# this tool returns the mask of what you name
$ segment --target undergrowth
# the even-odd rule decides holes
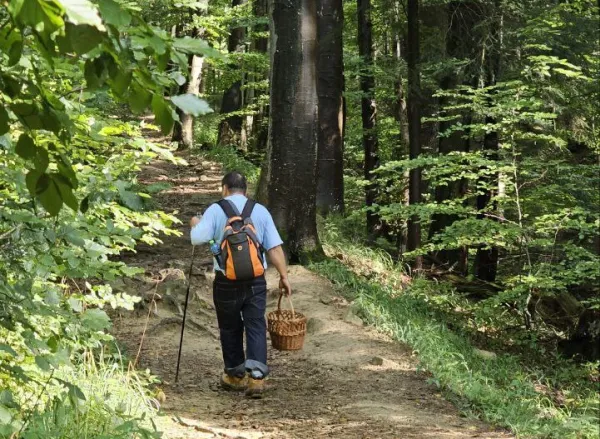
[[[464,413],[510,429],[520,437],[555,438],[597,438],[600,400],[589,369],[598,366],[591,364],[588,369],[549,353],[544,362],[525,348],[521,354],[501,352],[486,356],[476,349],[468,333],[450,329],[446,315],[436,308],[435,301],[438,286],[427,279],[409,279],[403,271],[385,252],[366,248],[362,243],[346,238],[357,234],[340,233],[345,228],[341,219],[332,219],[321,225],[321,237],[327,254],[336,258],[313,264],[310,268],[332,280],[349,299],[353,300],[363,320],[398,340],[410,345],[419,356],[422,367],[433,373],[431,383],[445,390],[449,399],[453,399]],[[533,343],[528,349],[537,349]]]
[[[88,352],[78,368],[63,368],[55,373],[55,377],[75,385],[80,391],[74,392],[70,391],[56,396],[47,403],[43,410],[33,413],[20,437],[24,439],[140,439],[161,438],[152,421],[157,414],[157,404],[148,396],[148,386],[152,380],[149,374],[125,368],[120,360],[100,358],[96,359]]]
[[[203,154],[207,159],[212,160],[222,165],[225,172],[236,171],[241,173],[246,176],[247,180],[250,184],[256,184],[258,181],[261,169],[240,155],[236,151],[232,146],[215,146]]]

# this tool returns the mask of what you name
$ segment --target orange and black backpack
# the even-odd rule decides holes
[[[231,280],[239,280],[241,281],[250,280],[263,275],[264,273],[263,249],[261,244],[258,240],[256,230],[250,217],[256,203],[255,201],[248,199],[241,214],[238,211],[235,205],[227,200],[221,200],[218,203],[228,217],[224,231],[223,239],[221,243],[221,267],[224,271],[227,278]]]

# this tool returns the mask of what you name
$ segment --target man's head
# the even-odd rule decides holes
[[[222,180],[222,190],[223,198],[237,193],[245,195],[247,190],[247,182],[245,176],[238,172],[234,171],[225,175]]]

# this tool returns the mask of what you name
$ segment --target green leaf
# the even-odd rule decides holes
[[[21,157],[26,160],[33,159],[36,155],[37,148],[32,139],[28,135],[23,133],[20,137],[15,148],[15,152]]]
[[[8,63],[8,67],[15,65],[20,60],[23,48],[23,41],[20,29],[16,27],[4,26],[4,28],[0,30],[0,50],[8,54],[9,58]]]
[[[55,306],[59,304],[60,304],[60,299],[56,291],[52,290],[48,290],[46,293],[44,301],[45,301],[45,303],[51,306]]]
[[[131,14],[127,11],[121,8],[119,4],[112,0],[100,0],[98,4],[102,17],[105,21],[107,23],[119,28],[125,27],[129,25],[131,21]]]
[[[52,216],[58,215],[63,204],[63,200],[57,183],[53,177],[43,174],[37,182],[36,189],[37,196],[45,210]],[[46,176],[48,181],[46,184]]]
[[[43,148],[37,148],[37,152],[35,156],[34,163],[35,169],[43,173],[48,168],[49,164],[49,159],[48,152]]]
[[[140,196],[135,193],[128,191],[119,191],[119,196],[124,205],[130,209],[136,211],[141,211],[144,206],[143,202]]]
[[[86,399],[85,395],[79,387],[75,385],[66,382],[63,384],[66,384],[69,390],[69,395],[72,399],[73,398],[85,401]]]
[[[173,79],[177,84],[177,85],[181,86],[185,84],[187,80],[185,76],[180,72],[178,71],[176,71],[169,74],[169,77]]]
[[[1,136],[8,132],[10,127],[9,126],[9,117],[8,113],[4,107],[5,106],[0,106],[0,136]]]
[[[0,135],[0,148],[7,150],[11,148],[12,144],[12,142],[10,136],[7,134],[3,134],[5,135]]]
[[[14,401],[14,396],[11,390],[2,390],[0,393],[0,404],[1,404],[9,408],[19,408],[18,404]]]
[[[77,212],[79,208],[79,204],[75,196],[68,180],[60,174],[56,174],[54,179],[53,179],[57,186],[61,197],[63,202],[74,211]]]
[[[89,59],[85,61],[84,70],[84,76],[89,90],[93,90],[101,86],[103,81],[97,70],[94,60]]]
[[[47,344],[52,352],[56,352],[58,348],[58,339],[54,336],[48,338]]]
[[[81,202],[79,208],[80,211],[85,214],[89,210],[89,206],[90,200],[89,196],[86,196]]]
[[[56,3],[43,0],[16,0],[8,2],[8,8],[14,20],[26,26],[30,26],[38,32],[41,38],[47,42],[50,42],[50,35],[60,28],[63,27],[64,23],[61,17],[61,9]]]
[[[67,23],[65,27],[66,36],[65,37],[73,51],[80,55],[86,54],[87,53],[99,45],[102,41],[104,36],[97,28],[89,25],[75,25],[71,23]]]
[[[151,103],[152,97],[151,93],[149,92],[138,83],[134,81],[129,92],[128,102],[131,108],[134,113],[139,114],[143,112]]]
[[[0,424],[10,424],[13,418],[13,416],[9,409],[3,405],[0,404]]]
[[[95,331],[100,331],[106,329],[110,327],[110,319],[107,314],[103,310],[96,308],[86,310],[82,315],[81,318],[82,323],[88,328]]]
[[[29,191],[32,197],[36,197],[36,190],[38,182],[43,174],[43,173],[36,170],[30,170],[26,177],[26,184]]]
[[[46,356],[35,356],[35,362],[38,367],[42,370],[46,372],[48,372],[51,370],[51,366],[49,362],[45,357]]]
[[[200,39],[196,39],[189,37],[184,37],[182,38],[176,38],[173,43],[173,47],[177,50],[185,53],[197,55],[201,55],[212,58],[223,58],[223,56],[220,52],[213,48],[204,40]]]
[[[61,4],[65,10],[70,22],[77,25],[85,24],[96,27],[99,31],[104,31],[105,29],[97,9],[95,5],[90,0],[55,0]]]
[[[207,102],[192,94],[182,94],[184,95],[173,96],[171,99],[174,104],[181,109],[184,113],[191,114],[194,116],[198,116],[206,114],[213,112],[208,103]]]
[[[118,69],[116,73],[110,82],[111,87],[117,96],[122,97],[124,96],[131,83],[132,79],[132,71],[123,71],[122,69]]]
[[[48,357],[49,362],[53,367],[57,368],[61,366],[71,364],[70,359],[70,352],[67,348],[63,347],[56,350],[56,352]]]
[[[79,236],[76,232],[72,232],[65,235],[65,239],[70,243],[77,246],[82,247],[84,247],[85,243],[85,240]]]
[[[43,129],[50,131],[58,135],[63,126],[57,115],[55,111],[49,108],[45,108],[47,109],[42,113],[39,116]]]
[[[174,123],[173,111],[172,109],[162,96],[158,94],[154,94],[152,101],[152,109],[155,115],[157,123],[161,126],[161,130],[164,135],[168,135],[170,133]]]
[[[0,351],[6,352],[14,357],[17,357],[18,354],[17,353],[12,347],[6,344],[0,344]]]
[[[72,297],[68,299],[68,303],[71,308],[72,311],[77,313],[81,313],[83,310],[83,306],[81,300]]]
[[[20,103],[15,103],[11,105],[11,109],[16,115],[21,116],[31,116],[37,114],[37,107],[31,103],[24,102]]]

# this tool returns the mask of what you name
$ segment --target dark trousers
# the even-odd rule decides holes
[[[213,288],[213,297],[218,320],[225,371],[228,375],[241,377],[249,372],[253,378],[260,379],[266,377],[268,373],[267,360],[267,329],[265,316],[267,295],[266,279],[261,277],[245,282],[227,280],[223,274],[217,272]],[[244,353],[243,338],[245,331],[246,337],[246,353]]]

